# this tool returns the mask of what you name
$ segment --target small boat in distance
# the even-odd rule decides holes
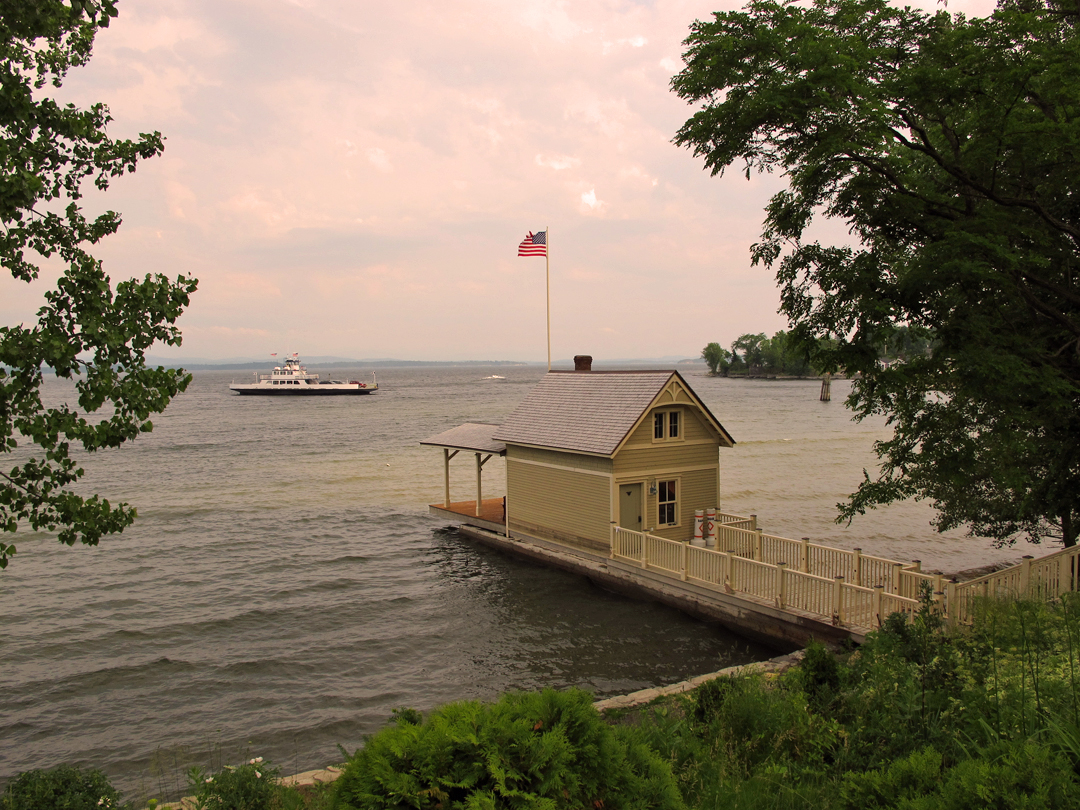
[[[229,389],[241,395],[323,396],[331,395],[364,395],[376,392],[379,388],[373,371],[371,384],[355,380],[344,381],[331,379],[321,380],[319,374],[309,374],[298,359],[298,355],[294,353],[291,357],[286,358],[284,366],[276,366],[270,374],[255,373],[255,382],[248,384],[231,383]]]

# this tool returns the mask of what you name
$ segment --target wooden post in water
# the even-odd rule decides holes
[[[826,373],[822,380],[821,390],[819,399],[823,402],[827,402],[831,401],[831,374]]]

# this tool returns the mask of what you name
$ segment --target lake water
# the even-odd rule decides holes
[[[479,547],[427,513],[426,504],[442,500],[442,453],[417,441],[466,421],[499,423],[543,375],[539,366],[382,369],[376,396],[317,399],[238,397],[227,390],[229,380],[247,381],[250,372],[197,372],[192,386],[155,420],[155,430],[122,449],[87,457],[87,488],[138,507],[136,525],[97,548],[66,548],[47,535],[15,535],[19,552],[0,581],[0,782],[25,769],[69,762],[103,768],[127,793],[156,795],[181,788],[187,766],[262,754],[292,773],[340,760],[339,744],[352,751],[400,706],[425,710],[454,699],[490,699],[507,690],[578,686],[607,697],[771,656],[770,650],[661,606],[606,593],[581,578],[531,565]],[[832,403],[819,403],[817,381],[747,381],[710,378],[697,368],[683,373],[738,443],[721,454],[724,511],[756,515],[768,532],[829,542],[950,572],[1020,555],[1024,550],[993,550],[987,541],[934,533],[929,508],[912,502],[873,513],[846,528],[834,525],[835,505],[874,464],[872,442],[887,435],[882,422],[853,424],[842,403],[848,384],[834,382]],[[455,500],[474,498],[474,468],[467,461],[452,467]],[[503,495],[504,466],[494,458],[485,466],[485,497]],[[68,396],[62,381],[50,380],[48,395],[58,401]]]

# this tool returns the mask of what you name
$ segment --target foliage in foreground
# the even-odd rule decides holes
[[[712,680],[690,694],[663,699],[643,709],[601,718],[585,692],[507,694],[495,704],[465,702],[446,705],[424,720],[415,710],[398,711],[395,725],[376,734],[350,760],[339,782],[307,792],[279,785],[276,768],[257,759],[210,776],[192,771],[192,787],[202,810],[254,810],[520,808],[617,810],[621,808],[851,810],[1055,810],[1080,804],[1080,594],[1069,594],[1058,603],[987,602],[972,627],[948,631],[928,603],[912,623],[895,615],[861,647],[841,658],[813,643],[800,667],[778,677],[750,676]],[[119,806],[119,796],[99,773],[63,768],[21,774],[0,798],[0,810],[86,810]]]
[[[192,379],[182,370],[146,367],[145,352],[157,342],[179,346],[182,337],[175,324],[198,283],[185,275],[173,280],[159,274],[113,283],[89,250],[120,227],[121,217],[111,210],[89,218],[80,206],[84,190],[105,191],[112,180],[134,171],[139,160],[151,158],[164,149],[161,133],[144,133],[136,140],[113,139],[105,131],[112,119],[103,103],[80,109],[52,98],[70,68],[83,66],[90,57],[95,34],[117,16],[116,0],[5,0],[0,6],[0,241],[0,265],[20,282],[33,283],[46,261],[58,262],[64,267],[54,289],[46,291],[35,322],[0,327],[0,459],[19,450],[20,464],[0,471],[0,531],[14,534],[21,526],[58,531],[60,542],[96,545],[102,536],[120,532],[136,518],[135,509],[73,491],[84,472],[71,452],[72,444],[88,452],[119,446],[152,429],[151,415],[160,412]],[[59,378],[74,379],[78,406],[47,407],[42,400],[43,368],[51,368]],[[0,570],[16,552],[15,544],[0,542]],[[92,421],[86,415],[100,411],[103,417]]]
[[[120,794],[111,785],[106,777],[98,770],[85,770],[69,765],[61,765],[49,770],[33,770],[21,773],[7,785],[0,799],[0,810],[116,810],[123,807],[120,803]]]
[[[281,806],[279,798],[282,791],[279,783],[280,769],[259,756],[239,766],[226,766],[214,774],[204,774],[200,768],[193,768],[189,774],[190,787],[195,798],[197,810],[270,810]]]
[[[894,430],[875,447],[883,463],[876,478],[867,477],[840,512],[845,519],[882,504],[918,497],[934,502],[939,530],[959,527],[1003,542],[1054,537],[1071,547],[1080,535],[1080,213],[1076,195],[1080,171],[1080,8],[1076,0],[1000,0],[993,15],[983,18],[877,0],[752,0],[743,10],[720,12],[691,26],[683,69],[672,81],[674,91],[697,110],[678,132],[675,143],[691,148],[714,174],[730,168],[783,173],[788,186],[770,199],[760,240],[751,250],[752,261],[774,269],[792,336],[824,370],[858,374],[847,403],[858,417],[885,415]],[[905,330],[916,340],[934,339],[934,350],[883,369],[877,358]],[[816,217],[842,221],[852,238],[830,245],[814,241]]]
[[[415,715],[401,714],[397,723],[373,736],[351,759],[337,783],[337,807],[346,810],[385,808],[532,808],[552,810],[563,808],[677,810],[683,806],[668,766],[659,756],[627,732],[607,725],[593,707],[590,694],[580,691],[557,692],[549,689],[539,693],[507,694],[494,704],[459,702],[441,707],[420,723]]]
[[[1080,807],[1080,599],[1073,595],[1053,607],[1034,603],[988,604],[972,629],[948,633],[928,608],[911,625],[895,617],[843,662],[819,645],[812,645],[802,666],[778,678],[745,677],[707,682],[692,695],[655,704],[634,719],[636,733],[669,761],[688,806],[704,808],[821,808],[901,810]]]

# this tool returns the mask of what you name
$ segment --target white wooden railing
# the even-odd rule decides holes
[[[1074,546],[1037,559],[1030,556],[1023,557],[1019,565],[962,583],[947,583],[948,614],[953,620],[965,623],[971,622],[979,598],[1015,598],[1055,599],[1068,592],[1080,590],[1080,546]]]
[[[921,572],[919,562],[907,563],[862,554],[861,549],[847,550],[766,534],[757,527],[756,517],[719,514],[715,548],[705,548],[612,525],[611,557],[718,591],[750,596],[776,605],[780,609],[809,613],[839,626],[878,629],[884,617],[896,612],[912,615],[919,608],[921,592],[928,590],[937,608],[951,622],[970,622],[978,597],[1056,597],[1065,592],[1080,589],[1080,547],[1064,550],[1036,560],[1027,556],[1019,566],[964,583],[946,581],[942,575]]]

